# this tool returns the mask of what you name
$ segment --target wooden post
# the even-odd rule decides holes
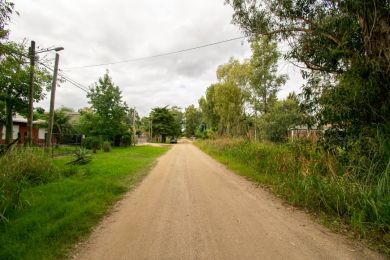
[[[135,147],[136,143],[136,133],[135,120],[135,116],[136,110],[134,109],[136,109],[134,106],[133,111],[133,142]]]
[[[31,41],[31,45],[29,50],[30,58],[30,74],[29,91],[28,102],[29,100],[28,108],[27,129],[27,138],[26,142],[27,146],[32,146],[32,134],[33,108],[34,88],[34,76],[35,56],[35,41]]]
[[[52,141],[52,135],[54,116],[54,111],[55,97],[57,81],[58,69],[59,59],[59,55],[57,52],[55,58],[55,62],[54,73],[53,78],[51,91],[50,108],[49,116],[48,129],[46,144],[46,145],[48,149],[51,145]]]

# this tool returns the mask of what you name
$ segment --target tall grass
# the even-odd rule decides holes
[[[28,200],[23,200],[20,196],[23,189],[27,187],[48,182],[58,178],[59,175],[57,170],[48,156],[44,154],[43,149],[26,148],[22,149],[14,149],[0,157],[0,222],[9,220],[6,218],[12,210],[23,207],[24,205],[28,204]]]
[[[9,221],[0,223],[0,259],[60,259],[66,256],[70,248],[89,232],[96,223],[106,214],[108,209],[127,191],[142,179],[147,173],[150,166],[156,158],[169,149],[168,147],[146,147],[115,148],[109,153],[99,152],[93,155],[91,163],[80,166],[65,166],[72,158],[71,156],[57,158],[47,164],[47,159],[42,167],[49,165],[49,169],[67,169],[60,170],[61,176],[53,181],[49,182],[26,186],[21,191],[19,200],[28,201],[28,205],[10,211],[8,215]],[[11,169],[17,170],[8,166]]]
[[[369,182],[365,181],[351,173],[351,167],[347,167],[333,155],[310,143],[304,142],[281,144],[276,144],[264,142],[255,143],[240,139],[219,139],[215,140],[197,141],[198,146],[227,165],[238,173],[269,188],[273,192],[292,204],[326,216],[334,223],[346,224],[355,235],[362,238],[367,238],[379,243],[381,248],[389,254],[390,242],[389,238],[390,224],[390,194],[389,189],[390,181],[390,162],[386,168],[376,179],[370,178]]]

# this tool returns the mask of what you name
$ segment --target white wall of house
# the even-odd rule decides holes
[[[13,125],[13,140],[17,139],[19,131],[19,125]],[[6,129],[4,125],[1,138],[3,140],[5,140],[6,134]]]
[[[47,133],[47,129],[39,128],[38,133],[38,138],[42,140],[46,139],[45,138],[45,134]]]
[[[13,125],[13,138],[14,140],[18,138],[19,129],[19,125]]]

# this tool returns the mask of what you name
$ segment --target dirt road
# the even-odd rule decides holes
[[[300,211],[284,205],[277,199],[243,178],[232,173],[191,144],[177,144],[167,154],[160,158],[157,165],[138,187],[127,195],[119,204],[114,212],[102,222],[89,239],[76,253],[75,258],[80,259],[377,259],[381,257],[366,249],[357,247],[339,235],[333,234],[320,225],[313,222],[310,217]]]

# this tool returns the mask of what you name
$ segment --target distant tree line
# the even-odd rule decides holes
[[[228,63],[219,66],[216,73],[218,82],[209,86],[205,94],[199,101],[199,109],[192,105],[185,109],[185,135],[190,136],[208,137],[217,136],[246,136],[251,133],[257,139],[267,139],[280,142],[286,140],[288,128],[301,124],[303,120],[303,112],[299,105],[299,100],[296,94],[292,93],[284,100],[277,100],[277,94],[281,86],[287,81],[287,75],[278,74],[278,67],[277,63],[281,55],[278,51],[276,42],[268,37],[252,39],[251,44],[252,54],[250,58],[241,62],[237,59],[231,58]]]

